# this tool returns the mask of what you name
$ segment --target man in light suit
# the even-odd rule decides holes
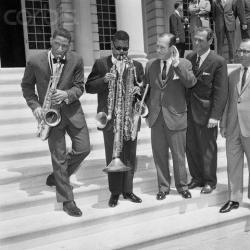
[[[58,29],[53,34],[51,41],[51,50],[43,52],[33,57],[28,61],[21,84],[23,95],[28,105],[39,123],[44,119],[44,112],[42,108],[51,75],[53,75],[59,62],[61,73],[56,91],[52,93],[51,101],[53,105],[57,105],[60,111],[61,119],[60,123],[51,129],[49,134],[48,141],[53,168],[53,174],[49,175],[46,182],[47,186],[56,186],[57,201],[63,203],[63,210],[71,216],[81,216],[83,212],[75,205],[72,188],[69,178],[77,169],[90,151],[90,146],[88,129],[85,120],[84,115],[79,98],[83,94],[84,86],[83,62],[81,58],[74,53],[69,51],[71,37],[70,32],[64,29]],[[66,149],[65,132],[69,135],[72,141],[72,151],[68,153]],[[36,95],[35,87],[38,90]]]
[[[234,64],[235,54],[235,44],[234,40],[236,25],[236,17],[238,16],[243,30],[247,29],[246,21],[244,13],[243,0],[213,0],[213,7],[212,11],[213,15],[213,18],[215,22],[215,30],[217,41],[217,51],[219,55],[223,55],[223,50],[224,38],[225,34],[228,42],[229,56],[229,62]]]
[[[183,4],[180,2],[176,2],[174,5],[174,9],[175,9],[174,13],[171,14],[169,18],[169,27],[170,33],[174,34],[176,38],[176,46],[179,52],[181,58],[185,57],[184,56],[185,50],[185,34],[184,25],[185,21],[182,15],[183,9]]]
[[[249,171],[250,169],[250,39],[242,40],[238,53],[241,64],[232,71],[229,76],[229,95],[226,108],[223,115],[220,125],[221,135],[226,138],[226,149],[227,161],[228,179],[229,199],[220,210],[221,213],[225,213],[238,208],[239,204],[242,200],[243,190],[243,178],[244,158],[244,154],[246,155]],[[250,198],[250,185],[248,185],[248,198]]]
[[[216,188],[217,180],[216,174],[217,166],[217,145],[216,141],[218,132],[217,129],[218,122],[221,118],[226,103],[228,91],[228,84],[227,67],[225,59],[209,50],[212,43],[213,37],[213,31],[209,28],[203,27],[199,27],[196,31],[194,38],[194,51],[187,56],[187,59],[190,60],[193,66],[193,70],[197,79],[197,83],[193,88],[189,90],[188,97],[188,117],[187,140],[187,159],[192,180],[189,184],[189,188],[202,187],[201,193],[211,193]]]
[[[178,51],[175,47],[175,35],[166,33],[159,36],[157,42],[157,48],[158,58],[150,60],[146,65],[145,76],[145,82],[150,85],[150,91],[146,101],[149,109],[148,122],[151,132],[151,141],[154,160],[157,172],[159,193],[158,191],[156,198],[159,200],[163,200],[170,191],[169,153],[169,147],[172,153],[175,184],[178,192],[185,198],[191,198],[191,194],[188,190],[187,183],[187,174],[185,164],[185,149],[186,139],[187,117],[187,110],[185,94],[187,88],[193,87],[197,81],[192,71],[192,65],[188,60],[179,58]]]

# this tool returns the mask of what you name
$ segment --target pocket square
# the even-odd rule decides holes
[[[176,74],[174,74],[173,80],[175,80],[180,79],[178,75]]]
[[[204,72],[203,71],[202,75],[208,75],[206,76],[210,75],[210,73]]]

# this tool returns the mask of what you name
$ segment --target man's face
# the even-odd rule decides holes
[[[55,38],[51,38],[51,49],[53,56],[57,58],[59,57],[63,58],[67,51],[69,50],[70,44],[69,40],[67,38],[60,36],[56,36]]]
[[[183,5],[181,3],[178,7],[178,11],[181,12],[183,11]]]
[[[122,56],[127,56],[128,54],[129,45],[129,41],[127,40],[115,40],[112,44],[112,53],[114,57],[118,60],[120,60],[124,57]]]
[[[194,37],[194,51],[200,55],[204,54],[210,47],[211,43],[212,43],[212,39],[211,38],[208,42],[207,39],[207,35],[208,35],[207,31],[203,31],[201,32],[196,32],[195,36]]]
[[[159,37],[157,41],[157,47],[156,51],[157,49],[158,58],[162,60],[167,60],[171,55],[171,51],[169,47],[170,38],[168,37]]]
[[[241,63],[244,67],[249,67],[250,65],[250,41],[242,41],[239,48],[236,52],[237,58],[237,62]]]

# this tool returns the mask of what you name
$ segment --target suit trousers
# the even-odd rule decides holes
[[[133,142],[132,140],[127,141],[123,140],[123,148],[121,153],[120,154],[120,158],[123,163],[127,166],[131,167],[131,171],[122,172],[118,172],[108,173],[108,177],[109,189],[112,194],[117,195],[123,193],[128,193],[133,192],[133,181],[134,173],[136,169],[136,154],[137,140],[136,138]],[[109,129],[111,130],[103,130],[104,142],[105,147],[106,163],[107,167],[113,158],[113,152],[114,134],[113,129]]]
[[[171,180],[169,168],[169,147],[172,155],[173,162],[173,166],[175,182],[176,187],[178,192],[189,189],[187,187],[187,173],[185,163],[185,157],[186,135],[186,129],[175,131],[169,129],[166,124],[163,115],[161,110],[157,119],[153,125],[151,129],[151,141],[153,156],[157,172],[158,184],[159,191],[166,192],[170,190],[170,184]]]
[[[222,28],[221,30],[216,32],[217,44],[217,53],[222,56],[223,56],[223,50],[224,40],[225,34],[228,42],[229,63],[234,63],[235,55],[235,44],[234,40],[235,32],[233,31],[227,31],[226,26],[223,30]]]
[[[244,152],[247,159],[249,174],[250,172],[250,137],[242,137],[238,121],[236,126],[232,133],[229,134],[226,139],[226,147],[227,163],[228,179],[229,199],[231,200],[240,202],[242,200],[243,192],[243,179],[244,157]],[[248,183],[248,198],[250,198],[250,183]]]
[[[185,43],[176,43],[175,45],[179,52],[181,58],[184,58],[185,50]]]
[[[77,170],[81,163],[86,157],[90,152],[90,147],[89,134],[87,126],[85,120],[82,128],[77,128],[71,124],[71,122],[61,113],[61,121],[59,125],[51,129],[48,141],[51,157],[53,168],[53,173],[55,178],[56,184],[56,194],[58,202],[73,201],[74,199],[73,192],[70,183],[69,177]],[[67,153],[65,136],[66,132],[70,136],[72,143],[72,151]]]
[[[217,182],[216,172],[217,170],[217,143],[216,143],[218,132],[218,127],[211,128],[207,128],[207,125],[202,125],[195,123],[191,115],[191,110],[188,114],[187,140],[187,145],[186,152],[189,169],[191,175],[193,180],[201,184],[208,184],[212,186],[216,186]]]

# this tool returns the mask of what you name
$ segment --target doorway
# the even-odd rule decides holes
[[[25,54],[24,37],[22,21],[21,4],[21,0],[1,0],[0,3],[0,62],[0,67],[25,67],[26,61]]]

